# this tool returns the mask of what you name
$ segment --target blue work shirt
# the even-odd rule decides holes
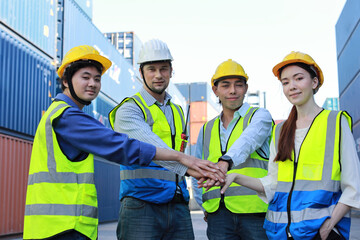
[[[89,153],[99,156],[113,162],[125,165],[137,164],[139,165],[146,166],[151,162],[155,155],[157,149],[153,145],[129,138],[127,134],[118,133],[106,127],[89,115],[85,113],[66,95],[61,93],[55,97],[55,101],[58,100],[64,101],[72,107],[66,109],[60,117],[53,121],[53,128],[55,132],[61,149],[70,161],[80,161],[85,159]]]

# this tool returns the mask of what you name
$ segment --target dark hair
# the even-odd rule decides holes
[[[233,78],[237,78],[244,81],[245,84],[247,84],[246,78],[241,76],[234,75],[230,75],[228,76],[221,77],[219,78],[214,80],[214,86],[216,86],[217,88],[218,83],[223,80]]]
[[[293,106],[290,113],[288,118],[284,123],[281,130],[278,143],[278,151],[274,161],[284,161],[288,159],[293,160],[292,157],[292,151],[294,150],[295,146],[295,133],[296,129],[297,111],[295,106]],[[282,71],[287,67],[293,65],[295,65],[307,71],[312,79],[316,77],[318,77],[316,73],[310,66],[304,63],[303,63],[297,62],[299,63],[293,63],[286,65],[279,70],[279,75],[281,76]],[[315,90],[314,88],[315,94],[318,89],[320,84],[319,83],[316,89]]]
[[[63,84],[64,80],[71,81],[72,78],[77,71],[83,68],[88,67],[94,67],[99,71],[97,72],[102,73],[103,66],[98,62],[94,60],[80,60],[72,63],[65,69],[63,76],[60,80],[61,82],[61,87],[64,92],[65,88],[65,85]]]
[[[280,132],[280,134],[278,144],[278,151],[274,161],[284,161],[288,159],[293,160],[292,157],[292,151],[293,151],[295,147],[295,142],[294,144],[295,138],[296,125],[297,115],[297,111],[295,106],[293,106],[290,113],[288,118],[284,123]]]

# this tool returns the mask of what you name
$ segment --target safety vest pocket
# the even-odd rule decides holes
[[[300,172],[302,176],[298,176],[298,179],[305,180],[318,180],[318,181],[322,179],[322,174],[323,168],[322,164],[303,164],[302,171]]]
[[[327,208],[333,204],[336,204],[336,196],[333,195],[337,193],[335,193],[321,190],[317,190],[317,191],[308,192],[304,192],[302,199],[302,204],[301,209],[310,208]]]

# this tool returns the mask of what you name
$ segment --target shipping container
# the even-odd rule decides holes
[[[218,111],[220,110],[214,108],[213,105],[208,102],[191,102],[190,107],[190,122],[205,122],[210,120],[219,115],[221,111]]]
[[[360,17],[360,2],[357,0],[347,0],[336,25],[336,38],[338,62],[339,100],[340,110],[346,110],[352,116],[353,124],[353,134],[357,148],[358,154],[360,157],[360,97],[359,93],[360,85],[360,27],[359,23]]]
[[[0,26],[0,84],[0,127],[23,133],[32,136],[34,135],[43,112],[47,109],[51,102],[51,98],[56,94],[56,83],[55,66],[50,58],[17,35],[4,27]]]
[[[178,88],[181,93],[185,98],[185,99],[188,103],[191,102],[207,102],[212,106],[215,111],[220,112],[221,108],[220,104],[218,104],[218,100],[213,92],[212,88],[209,83],[201,82],[196,82],[194,83],[189,83],[175,84]]]
[[[359,74],[356,79],[353,80],[350,84],[348,88],[341,94],[340,99],[340,104],[341,110],[346,110],[352,116],[354,123],[357,123],[360,119],[360,97],[359,93],[360,87],[360,74]]]
[[[119,213],[120,205],[119,195],[120,183],[120,165],[100,158],[95,156],[95,184],[97,189],[99,213],[99,222],[117,221]]]
[[[76,3],[72,0],[65,0],[64,6],[63,47],[63,53],[65,53],[72,48],[76,46],[85,44],[90,45],[97,49],[101,54],[109,58],[113,64],[109,70],[102,76],[102,92],[109,96],[117,102],[121,102],[121,100],[128,96],[131,96],[137,92],[142,85],[142,83],[139,78],[139,73],[128,62],[115,48],[94,25]]]
[[[191,102],[190,105],[190,121],[191,123],[196,122],[205,122],[208,120],[207,115],[207,107],[208,103],[206,102]]]
[[[349,85],[352,80],[356,77],[359,72],[360,62],[360,24],[357,25],[349,39],[340,55],[338,55],[338,65],[339,85],[339,89],[340,97],[343,92]]]
[[[171,95],[172,99],[171,100],[172,102],[177,104],[180,105],[183,110],[185,116],[186,116],[187,110],[187,106],[186,101],[184,97],[174,83],[170,81],[170,82],[167,89],[165,90]]]
[[[175,84],[178,89],[184,97],[187,103],[191,102],[190,101],[190,88],[191,84],[187,83],[177,83]]]
[[[0,1],[0,20],[2,24],[4,24],[18,33],[48,55],[53,58],[55,57],[56,35],[56,24],[57,1],[53,0],[26,0],[28,1],[20,0],[12,0],[10,1],[6,0],[4,1]]]
[[[360,122],[356,122],[358,123],[353,126],[353,133],[355,141],[357,151],[359,159],[360,159]]]
[[[338,57],[347,43],[347,42],[353,33],[354,28],[358,25],[358,22],[360,18],[360,1],[356,0],[348,0],[344,6],[339,18],[336,24],[336,46]]]
[[[1,186],[0,191],[0,236],[21,233],[23,230],[23,221],[24,217],[26,193],[28,174],[32,146],[32,142],[18,138],[2,134],[0,134],[0,182]]]
[[[190,139],[189,144],[191,145],[196,144],[199,132],[202,127],[205,123],[205,121],[203,122],[192,122],[190,125]]]
[[[93,16],[93,0],[75,0],[75,1],[84,12],[87,16],[91,20]]]

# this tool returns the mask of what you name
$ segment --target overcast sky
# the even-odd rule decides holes
[[[198,82],[209,82],[217,66],[222,62],[228,59],[233,59],[242,65],[249,77],[249,91],[257,91],[266,92],[266,105],[274,119],[284,119],[288,116],[291,106],[283,95],[279,81],[272,75],[272,68],[292,51],[300,51],[310,54],[323,70],[325,79],[324,84],[316,95],[316,101],[321,107],[327,97],[338,97],[337,62],[335,26],[346,0],[222,0],[152,0],[93,0],[93,23],[103,32],[134,31],[142,42],[155,38],[159,38],[168,44],[174,58],[173,64],[175,73],[172,79],[175,83]]]

